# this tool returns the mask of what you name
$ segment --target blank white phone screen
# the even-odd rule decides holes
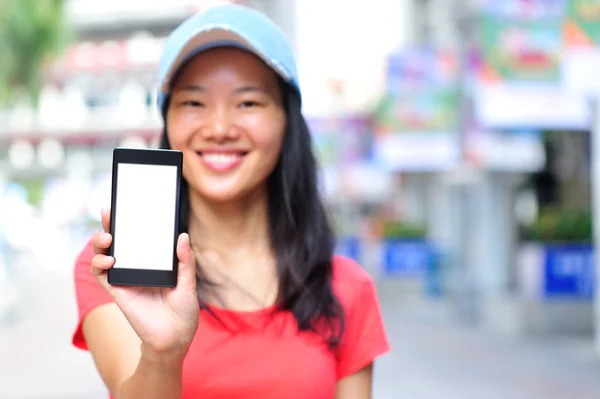
[[[177,167],[169,165],[152,165],[121,163],[117,164],[117,190],[115,208],[116,215],[114,234],[114,248],[115,268],[169,271],[173,269],[173,259],[177,192]]]

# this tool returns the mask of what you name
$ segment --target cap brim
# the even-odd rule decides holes
[[[252,53],[259,57],[277,73],[286,80],[286,77],[282,71],[266,59],[260,51],[240,35],[230,30],[219,28],[203,31],[190,38],[182,49],[166,74],[162,82],[160,82],[160,92],[167,93],[170,91],[173,79],[179,72],[185,63],[195,56],[203,52],[214,48],[223,47],[236,47]]]

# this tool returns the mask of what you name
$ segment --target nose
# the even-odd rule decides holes
[[[237,139],[238,134],[233,122],[233,114],[224,106],[217,106],[219,107],[214,107],[206,114],[207,118],[203,134],[205,140],[211,140],[219,143]]]

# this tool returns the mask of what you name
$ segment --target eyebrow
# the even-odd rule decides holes
[[[267,94],[269,94],[267,90],[257,86],[249,85],[246,85],[238,87],[233,91],[236,93],[257,92],[261,92]],[[189,84],[179,87],[175,87],[174,90],[190,91],[195,92],[206,92],[209,90],[205,86],[194,84]]]
[[[241,86],[235,89],[234,92],[238,93],[253,92],[257,92],[255,91],[262,92],[268,94],[267,90],[257,86],[247,85],[243,86]]]

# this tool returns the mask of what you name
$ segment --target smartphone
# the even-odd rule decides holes
[[[183,154],[179,151],[172,150],[115,148],[113,153],[110,231],[113,240],[108,253],[116,259],[113,267],[108,270],[108,282],[113,285],[168,287],[175,287],[177,280],[177,265],[176,244],[179,230],[180,194]]]

